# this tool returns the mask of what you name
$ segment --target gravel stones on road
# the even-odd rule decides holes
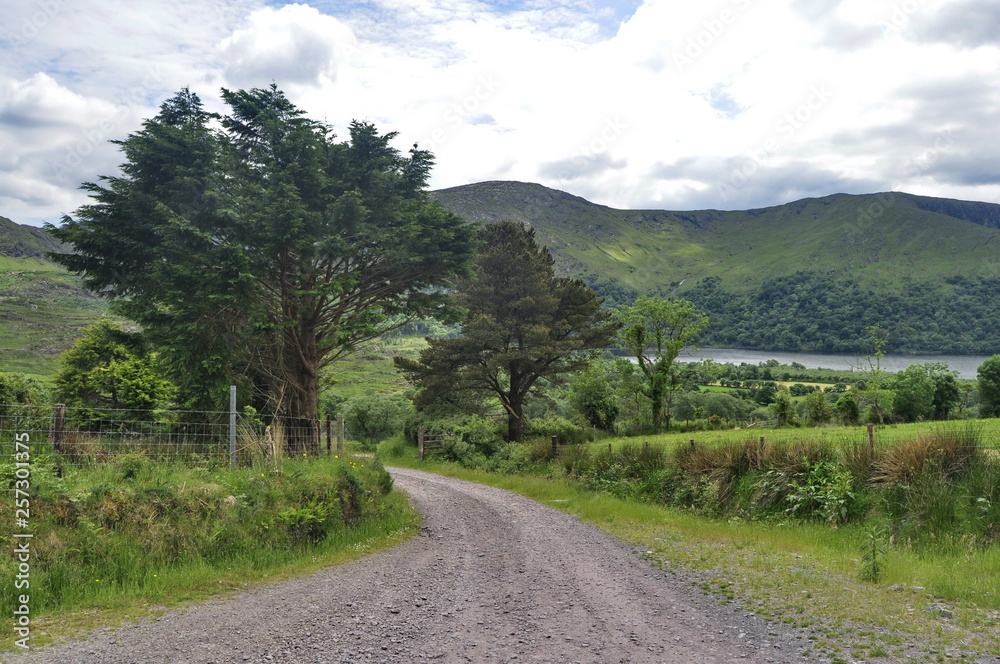
[[[653,663],[802,662],[789,638],[764,620],[705,596],[686,579],[654,569],[627,546],[574,517],[510,492],[413,470],[391,469],[397,486],[406,491],[425,519],[420,535],[395,548],[313,574],[179,610],[134,625],[92,633],[88,638],[9,659],[18,664],[242,664],[294,664],[452,662]]]

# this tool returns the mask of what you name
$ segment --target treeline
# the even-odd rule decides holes
[[[739,294],[728,291],[717,277],[707,277],[683,295],[710,317],[712,324],[700,337],[700,345],[770,350],[856,353],[867,326],[877,322],[886,333],[886,351],[891,352],[972,354],[994,354],[1000,346],[1000,276],[951,277],[945,283],[913,282],[896,291],[865,288],[856,281],[818,272],[802,271],[791,275],[769,279],[750,293]],[[611,305],[627,304],[635,299],[636,293],[612,280],[594,278],[587,281]]]

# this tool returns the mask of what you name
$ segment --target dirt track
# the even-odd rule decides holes
[[[690,582],[655,569],[626,546],[573,517],[508,492],[412,470],[393,469],[398,487],[406,490],[426,521],[421,535],[396,548],[308,576],[164,615],[161,619],[93,635],[88,639],[10,661],[86,664],[107,663],[218,663],[290,664],[380,662],[573,662],[603,664],[618,662],[802,662],[792,642],[763,620],[703,596]]]

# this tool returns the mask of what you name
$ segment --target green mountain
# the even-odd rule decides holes
[[[562,272],[581,277],[612,303],[626,302],[640,293],[688,297],[709,313],[714,323],[699,343],[777,350],[855,351],[867,325],[883,326],[891,350],[918,352],[1000,353],[1000,205],[916,196],[898,192],[864,195],[837,194],[773,207],[741,211],[618,210],[536,184],[513,182],[485,182],[436,191],[434,195],[451,211],[481,223],[513,218],[530,224],[552,251]]]
[[[99,318],[106,309],[105,303],[83,288],[78,278],[47,259],[44,252],[65,250],[60,243],[39,228],[17,224],[0,216],[0,372],[14,371],[47,376],[55,371],[58,355],[79,337],[81,328]]]
[[[840,194],[747,211],[618,210],[536,184],[513,182],[485,182],[433,192],[445,206],[468,219],[487,222],[510,218],[530,223],[552,251],[561,272],[583,278],[612,304],[629,302],[640,293],[687,297],[708,313],[713,322],[698,344],[777,350],[855,351],[867,325],[878,324],[885,329],[890,351],[1000,353],[1000,205],[890,193],[855,196]],[[46,259],[45,251],[66,250],[42,230],[0,217],[0,370],[49,375],[56,369],[57,355],[78,337],[80,329],[106,313],[106,303],[84,289],[78,278]]]

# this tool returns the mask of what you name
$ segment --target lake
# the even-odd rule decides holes
[[[860,358],[856,355],[801,352],[761,351],[753,350],[706,348],[700,348],[695,351],[685,349],[679,357],[679,361],[694,362],[704,359],[710,359],[718,363],[732,363],[737,365],[741,363],[758,364],[773,359],[782,364],[789,364],[796,362],[808,368],[823,368],[843,370],[857,370]],[[882,360],[882,367],[888,371],[897,372],[913,364],[920,364],[932,362],[943,362],[952,370],[957,371],[961,378],[976,379],[978,367],[990,356],[982,355],[929,355],[887,354]]]

